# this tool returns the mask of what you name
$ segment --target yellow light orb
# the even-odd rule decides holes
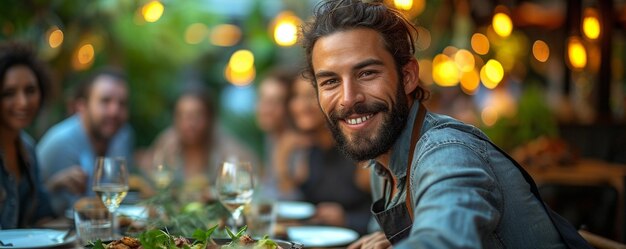
[[[164,11],[164,7],[162,3],[158,1],[154,0],[156,1],[151,1],[146,4],[142,7],[142,14],[146,22],[154,22],[158,21],[161,17]]]
[[[192,24],[186,29],[185,34],[185,41],[189,44],[198,44],[204,40],[207,35],[209,31],[207,26],[205,24],[201,23],[195,23],[193,24]]]
[[[458,68],[463,72],[469,72],[473,70],[475,65],[474,55],[469,51],[464,49],[460,49],[462,50],[458,50],[454,56],[454,60]]]
[[[488,38],[484,34],[478,33],[476,33],[472,35],[471,40],[471,44],[472,48],[476,53],[480,55],[484,55],[488,53],[490,48],[490,46]]]
[[[52,48],[56,48],[60,46],[63,42],[64,38],[64,34],[63,33],[57,26],[53,27],[48,31],[48,42],[50,47]]]
[[[449,87],[456,86],[459,81],[459,71],[455,63],[447,56],[443,54],[438,54],[433,60],[433,81],[438,85],[444,87]]]
[[[587,63],[587,53],[585,48],[579,38],[575,37],[573,37],[568,40],[568,57],[570,66],[574,69],[581,69],[585,67]]]
[[[232,55],[229,61],[228,66],[233,72],[237,73],[241,73],[249,71],[253,69],[254,67],[254,56],[252,52],[248,50],[238,50]]]
[[[536,40],[533,44],[532,50],[534,58],[539,61],[541,62],[545,62],[549,59],[550,51],[549,46],[545,42],[541,40]]]
[[[587,8],[584,12],[584,16],[583,20],[582,27],[583,32],[587,38],[595,40],[596,39],[600,36],[601,31],[601,27],[597,12],[593,9],[591,8]]]
[[[490,81],[498,83],[503,79],[504,74],[504,70],[503,67],[500,62],[499,62],[495,60],[491,59],[484,65],[486,75]]]
[[[273,37],[276,43],[280,46],[290,46],[294,45],[297,41],[298,28],[301,22],[301,21],[296,15],[288,11],[286,11],[279,14],[274,21]]]
[[[92,62],[94,58],[95,51],[93,45],[89,44],[84,44],[86,45],[81,46],[79,50],[78,49],[77,58],[79,63],[82,64],[87,64]]]
[[[413,0],[394,0],[394,5],[397,9],[404,10],[410,10],[413,6]]]
[[[214,27],[211,32],[210,39],[212,44],[218,46],[227,47],[232,46],[236,44],[240,41],[242,34],[241,30],[238,26],[230,24],[222,24]]]
[[[503,37],[507,37],[511,34],[513,27],[512,21],[508,15],[504,13],[496,13],[493,17],[492,21],[492,25],[494,29],[494,30],[499,36]]]
[[[225,78],[232,84],[238,86],[245,86],[251,84],[255,78],[256,74],[256,71],[253,66],[250,70],[242,72],[233,71],[229,64],[225,69],[224,74]]]
[[[468,72],[463,72],[460,80],[460,84],[463,91],[467,94],[471,95],[475,94],[478,89],[480,82],[479,74],[475,69]]]

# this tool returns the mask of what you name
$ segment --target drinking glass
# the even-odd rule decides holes
[[[128,185],[128,172],[126,166],[126,162],[124,158],[98,157],[96,160],[96,164],[93,179],[93,184],[92,188],[107,209],[110,213],[112,228],[110,237],[114,239],[116,232],[115,213],[122,201],[126,196],[129,188]]]
[[[253,175],[250,163],[246,162],[223,162],[220,167],[216,181],[216,187],[218,194],[219,201],[231,212],[233,223],[233,227],[236,231],[242,223],[240,220],[242,217],[243,210],[246,204],[251,202],[253,194]]]

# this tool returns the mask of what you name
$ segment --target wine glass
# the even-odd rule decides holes
[[[96,166],[93,179],[93,189],[103,203],[111,213],[115,213],[120,204],[127,194],[129,188],[128,185],[128,174],[126,166],[126,162],[124,158],[98,157],[96,160]]]
[[[253,175],[250,163],[246,162],[223,162],[219,170],[217,179],[216,180],[216,187],[218,194],[219,201],[231,212],[234,226],[233,228],[237,230],[243,211],[245,205],[251,202],[253,193]]]

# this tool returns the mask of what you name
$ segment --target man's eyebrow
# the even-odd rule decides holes
[[[315,73],[315,78],[328,77],[336,76],[337,74],[331,71],[321,70],[319,72]]]
[[[375,59],[367,59],[354,65],[352,69],[356,71],[365,67],[373,65],[384,65],[384,64],[381,60]]]

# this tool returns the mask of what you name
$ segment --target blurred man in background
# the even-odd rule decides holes
[[[37,147],[37,153],[41,163],[42,178],[50,192],[54,210],[57,214],[61,214],[73,204],[75,200],[82,196],[92,195],[91,186],[95,158],[101,156],[126,158],[128,165],[132,165],[131,159],[133,144],[132,130],[127,123],[128,117],[128,89],[126,77],[120,71],[105,69],[94,74],[92,78],[79,87],[76,103],[77,113],[51,128],[45,133]]]

